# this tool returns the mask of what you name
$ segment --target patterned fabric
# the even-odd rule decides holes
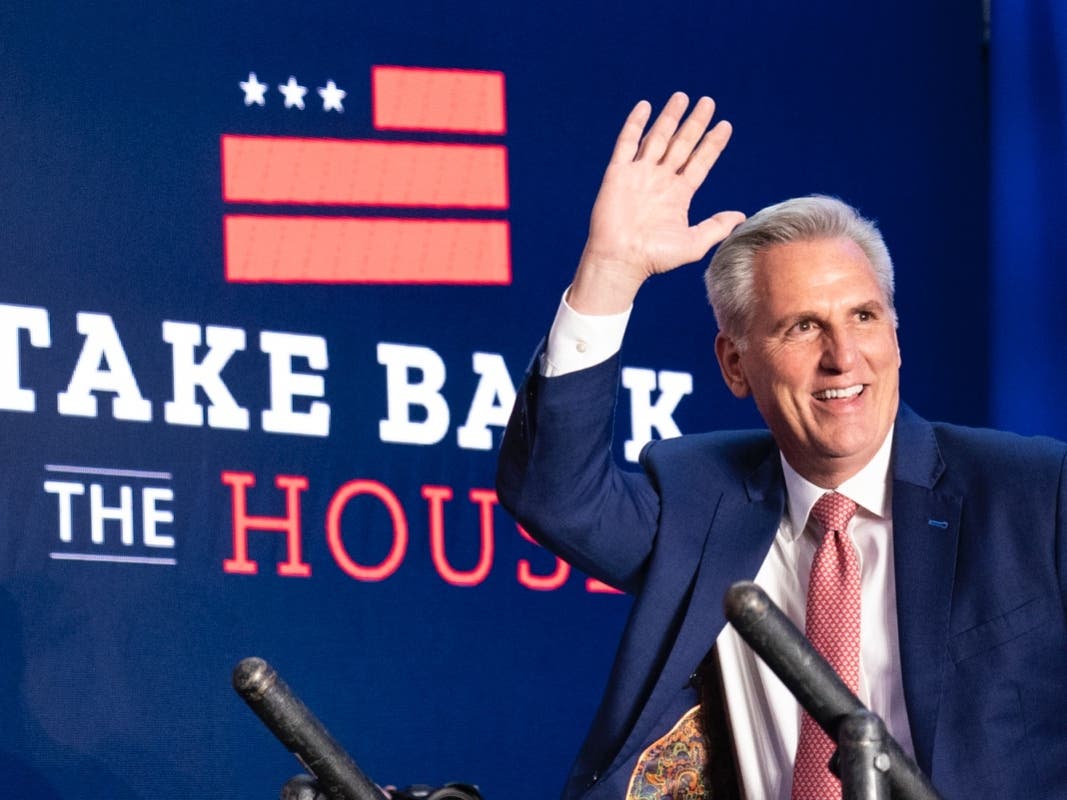
[[[635,767],[626,796],[626,800],[709,800],[711,793],[706,785],[705,772],[708,754],[700,717],[698,705],[686,713],[670,731],[647,748]]]
[[[834,492],[828,492],[818,500],[812,510],[812,516],[826,531],[813,559],[806,609],[806,635],[854,693],[858,691],[860,647],[860,577],[858,557],[845,529],[857,508],[856,503]],[[792,800],[828,800],[841,797],[841,784],[826,767],[836,746],[810,716],[804,711],[794,771]]]

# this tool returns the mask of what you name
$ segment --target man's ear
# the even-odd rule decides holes
[[[751,391],[741,363],[741,352],[735,340],[720,332],[716,335],[715,348],[716,356],[725,382],[730,391],[738,398],[748,397]]]

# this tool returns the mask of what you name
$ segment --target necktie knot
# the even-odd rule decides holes
[[[821,496],[812,508],[811,514],[823,527],[826,533],[835,532],[844,533],[850,520],[855,513],[858,507],[856,503],[848,498],[836,492],[827,492]]]

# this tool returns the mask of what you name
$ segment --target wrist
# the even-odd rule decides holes
[[[629,310],[645,278],[633,265],[596,256],[587,250],[583,254],[566,299],[571,308],[583,314],[596,315],[615,314]]]

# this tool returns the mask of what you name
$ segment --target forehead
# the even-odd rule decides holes
[[[844,302],[850,303],[876,301],[885,303],[886,299],[870,261],[860,247],[851,239],[842,237],[805,240],[773,245],[759,252],[753,262],[753,281],[758,302],[769,302],[773,305],[798,305]]]

